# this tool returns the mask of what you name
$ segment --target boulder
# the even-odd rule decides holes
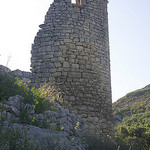
[[[33,144],[34,148],[34,149],[41,150],[51,149],[62,150],[85,150],[85,149],[81,141],[80,139],[79,141],[79,137],[73,136],[68,136],[66,132],[56,132],[49,129],[44,129],[30,125],[25,125],[17,123],[15,123],[14,122],[13,127],[18,128],[23,134],[23,132],[27,134],[26,135],[31,143]]]
[[[8,99],[7,103],[9,106],[13,106],[20,111],[22,103],[23,103],[24,98],[22,96],[18,95],[14,96],[13,96]]]

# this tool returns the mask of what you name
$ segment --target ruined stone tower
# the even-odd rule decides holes
[[[109,46],[108,27],[107,0],[79,0],[79,3],[77,4],[72,3],[71,0],[55,0],[51,5],[46,15],[44,24],[40,25],[40,29],[35,38],[34,43],[32,47],[32,52],[31,64],[33,76],[33,82],[40,83],[48,82],[52,84],[58,85],[64,93],[64,97],[65,105],[73,112],[80,115],[86,120],[85,126],[88,132],[97,133],[102,132],[105,134],[111,133],[112,119],[111,104],[112,106],[111,97],[110,63]]]

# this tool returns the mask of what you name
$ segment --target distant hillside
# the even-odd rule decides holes
[[[144,113],[149,113],[150,107],[150,85],[147,85],[147,86],[143,88],[132,92],[127,94],[127,95],[117,101],[118,102],[113,103],[113,110],[114,120],[115,124],[122,121],[125,117],[129,117],[133,118],[133,115],[142,114],[144,115]]]
[[[123,139],[123,141],[129,145],[131,145],[138,146],[139,150],[143,150],[146,145],[147,134],[150,132],[150,85],[147,85],[147,86],[143,88],[132,92],[127,94],[127,95],[117,101],[118,102],[113,103],[113,109],[115,136],[118,138]]]

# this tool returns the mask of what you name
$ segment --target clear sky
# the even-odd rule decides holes
[[[112,87],[112,94],[113,102],[122,97],[129,92],[143,87],[150,83],[150,0],[109,0],[108,8],[109,18],[109,29],[111,60]],[[0,64],[7,66],[12,70],[18,69],[26,71],[30,71],[30,57],[31,45],[37,32],[39,28],[38,26],[44,22],[44,17],[49,7],[53,0],[1,0],[0,3]]]

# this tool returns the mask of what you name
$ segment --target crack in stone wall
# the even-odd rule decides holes
[[[85,119],[87,132],[94,133],[98,133],[102,132],[105,134],[109,134],[112,129],[112,111],[111,90],[110,67],[109,41],[108,32],[108,27],[107,0],[82,0],[82,4],[74,4],[69,0],[55,0],[51,5],[45,17],[44,24],[40,25],[40,29],[37,34],[35,38],[31,53],[32,53],[31,62],[32,71],[33,75],[32,82],[35,83],[43,83],[47,82],[53,84],[58,85],[64,93],[64,97],[65,105],[69,108],[75,113],[80,115],[81,117]]]

